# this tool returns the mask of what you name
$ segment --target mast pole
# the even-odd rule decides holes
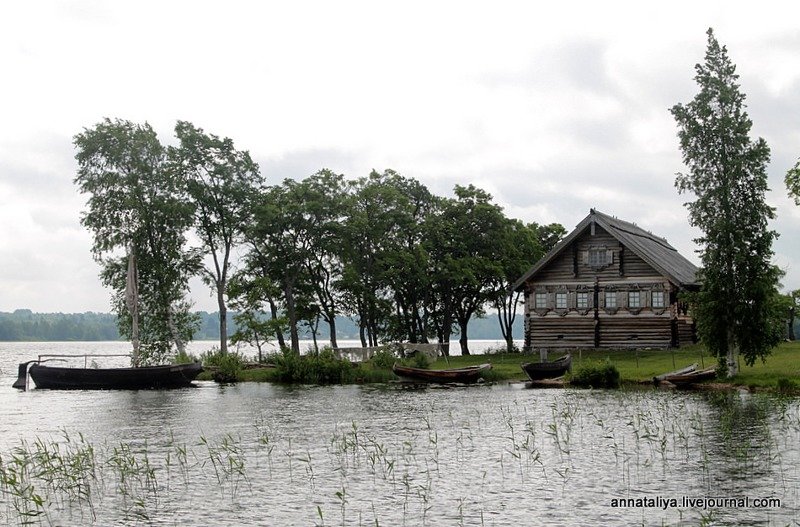
[[[126,302],[131,318],[132,363],[134,367],[138,367],[140,362],[139,347],[139,320],[138,297],[138,271],[134,247],[133,243],[131,243],[128,252],[128,264],[126,286]]]

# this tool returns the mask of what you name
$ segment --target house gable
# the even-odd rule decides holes
[[[680,287],[697,285],[696,274],[698,269],[675,250],[666,240],[644,230],[635,225],[609,216],[592,209],[587,217],[579,223],[575,229],[515,283],[514,290],[522,290],[527,282],[535,278],[536,282],[573,280],[582,277],[595,276],[600,279],[609,279],[613,277],[662,276]],[[603,250],[608,251],[607,263],[592,261],[592,252],[598,254]]]

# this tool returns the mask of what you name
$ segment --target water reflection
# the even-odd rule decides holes
[[[43,525],[238,524],[287,525],[470,525],[699,524],[710,511],[696,508],[611,507],[613,498],[708,496],[781,497],[781,509],[719,509],[713,512],[716,525],[788,524],[798,518],[797,492],[800,487],[800,410],[796,401],[752,395],[639,391],[527,390],[520,384],[444,389],[412,389],[396,384],[361,386],[282,386],[256,383],[223,386],[201,381],[196,389],[134,392],[20,392],[0,387],[0,463],[4,470],[17,467],[9,454],[16,452],[31,463],[40,463],[42,447],[74,461],[81,447],[80,433],[93,450],[97,477],[91,480],[91,501],[68,497],[37,479],[35,487],[48,496],[46,514],[37,518]],[[0,524],[19,523],[8,484],[0,508]]]

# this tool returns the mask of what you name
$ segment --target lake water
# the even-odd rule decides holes
[[[631,391],[531,390],[521,383],[449,388],[410,388],[397,384],[321,387],[244,383],[228,387],[200,381],[195,388],[166,391],[66,392],[12,389],[17,363],[42,353],[124,351],[117,343],[0,343],[0,462],[4,483],[0,483],[0,524],[17,525],[27,518],[41,525],[410,525],[699,525],[795,525],[800,519],[800,407],[797,400],[738,393],[688,393],[651,390]],[[698,498],[739,499],[703,507]],[[644,499],[617,507],[619,499]]]

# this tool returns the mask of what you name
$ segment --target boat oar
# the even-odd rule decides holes
[[[28,369],[29,365],[33,363],[38,363],[47,362],[52,360],[65,362],[64,359],[48,359],[44,360],[33,360],[18,364],[18,377],[16,381],[12,384],[12,387],[17,389],[26,390],[27,385],[27,381]]]
[[[16,381],[12,384],[12,387],[17,389],[26,390],[27,380],[27,373],[28,367],[31,363],[40,362],[37,360],[32,360],[22,363],[20,363],[18,367],[18,377]]]

